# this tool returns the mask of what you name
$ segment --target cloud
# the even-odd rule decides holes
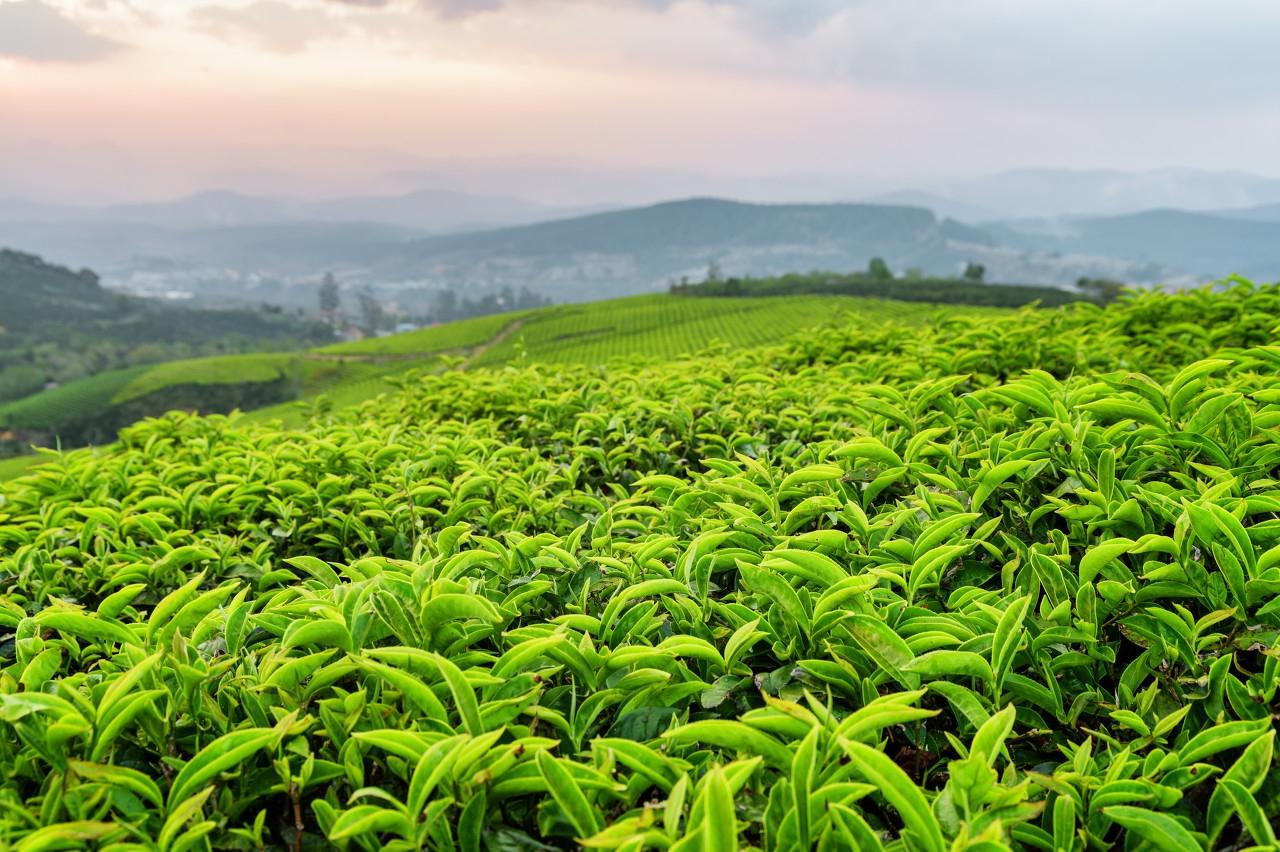
[[[118,43],[89,32],[55,8],[40,0],[20,0],[20,2],[0,2],[0,56],[40,62],[90,62],[100,60],[121,47]]]
[[[1274,100],[1280,89],[1273,48],[1280,35],[1280,5],[1268,0],[1223,0],[1209,14],[1197,0],[1074,0],[1070,2],[1032,3],[1010,0],[959,0],[944,4],[931,0],[896,0],[892,3],[861,2],[828,19],[814,34],[809,47],[829,76],[843,75],[859,83],[928,92],[938,96],[963,94],[1053,108],[1064,106],[1184,107],[1256,100]]]
[[[384,44],[394,51],[474,63],[531,63],[575,68],[605,66],[637,72],[696,73],[786,82],[801,80],[897,95],[911,95],[949,104],[978,101],[1051,112],[1061,108],[1162,110],[1276,102],[1280,95],[1280,72],[1271,57],[1280,35],[1280,4],[1272,0],[1221,0],[1209,15],[1199,0],[981,0],[260,0],[234,11],[211,3],[195,14],[205,30],[280,52],[298,52],[318,38],[354,35]]]
[[[659,15],[677,6],[694,7],[730,11],[738,25],[744,30],[768,36],[807,34],[841,12],[870,0],[322,0],[330,5],[360,9],[428,12],[443,20],[461,20],[486,13],[556,7],[649,11]]]
[[[510,4],[506,0],[326,0],[332,5],[369,9],[414,8],[423,9],[436,13],[439,17],[451,19],[463,18],[484,12],[499,11]]]
[[[332,5],[370,9],[387,9],[427,11],[445,19],[461,19],[484,13],[524,7],[560,5],[629,8],[648,8],[662,12],[678,0],[326,0]]]
[[[298,7],[278,0],[259,0],[246,7],[230,8],[215,6],[204,6],[194,9],[190,15],[190,21],[198,29],[227,41],[244,41],[268,51],[285,54],[302,52],[314,41],[341,35],[344,31],[341,23],[332,19],[323,11]],[[347,1],[346,5],[358,5]]]

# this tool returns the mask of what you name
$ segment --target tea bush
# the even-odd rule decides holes
[[[1280,650],[1280,289],[1241,284],[1223,293],[1129,295],[1104,309],[1089,305],[926,324],[829,327],[768,350],[719,351],[653,366],[534,366],[410,376],[399,392],[285,434],[269,424],[175,414],[131,426],[110,453],[71,452],[0,488],[0,844],[19,849],[651,849],[1168,849],[1275,847],[1280,775],[1273,765]]]

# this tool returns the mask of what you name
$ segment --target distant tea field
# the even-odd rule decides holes
[[[823,296],[726,299],[673,298],[666,296],[646,296],[602,302],[556,307],[536,312],[522,320],[519,328],[476,359],[479,365],[494,365],[520,358],[533,362],[595,364],[614,358],[668,358],[700,352],[717,343],[733,349],[751,348],[777,342],[803,329],[839,322],[875,325],[887,322],[916,324],[936,315],[972,316],[1000,313],[996,310]]]

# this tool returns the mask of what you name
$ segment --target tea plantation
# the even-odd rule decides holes
[[[280,419],[290,426],[304,422],[312,409],[326,411],[371,399],[394,388],[405,370],[447,367],[451,358],[465,365],[493,366],[513,361],[599,364],[610,358],[671,357],[695,352],[719,342],[745,348],[780,342],[792,334],[845,313],[864,322],[922,322],[942,311],[955,316],[995,315],[991,309],[833,296],[703,299],[650,295],[579,305],[566,305],[477,317],[402,334],[367,339],[298,352],[216,356],[159,363],[89,376],[0,406],[0,480],[6,479],[4,453],[27,452],[32,444],[68,447],[110,443],[120,426],[174,409],[204,412],[254,411],[256,420]],[[7,448],[3,434],[14,432]]]
[[[1280,639],[1280,288],[1239,284],[1224,293],[1131,294],[1114,303],[899,324],[886,318],[826,326],[767,349],[731,348],[664,362],[535,364],[409,375],[398,393],[312,419],[299,431],[233,418],[173,414],[129,427],[113,450],[69,452],[0,487],[0,849],[691,850],[1274,849],[1280,821],[1280,771],[1274,767]]]

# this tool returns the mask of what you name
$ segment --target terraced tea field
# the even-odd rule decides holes
[[[115,398],[132,382],[148,370],[145,366],[125,370],[113,371],[74,381],[32,396],[0,405],[0,428],[28,427],[41,429],[47,424],[60,422],[81,412],[97,410],[112,405]]]
[[[745,336],[693,357],[666,357],[721,333],[692,317],[670,343],[661,306],[632,325],[591,310],[533,320],[474,359],[498,368],[416,372],[399,390],[284,430],[270,423],[177,414],[131,426],[110,450],[69,452],[0,487],[0,847],[147,849],[734,850],[1275,849],[1280,781],[1274,760],[1280,631],[1280,288],[1240,285],[1225,293],[1141,294],[1101,307],[846,322],[752,349],[747,329],[787,325],[783,311],[746,315],[723,331]],[[612,323],[618,343],[595,349],[599,323]]]
[[[477,359],[479,365],[495,365],[519,359],[541,363],[601,364],[612,358],[650,358],[667,359],[698,352],[718,343],[736,349],[756,347],[779,341],[803,329],[826,325],[837,319],[874,325],[889,321],[915,325],[940,312],[955,316],[997,315],[999,311],[834,297],[809,296],[760,299],[702,299],[644,296],[603,302],[561,306],[534,312],[522,319],[520,329]]]

